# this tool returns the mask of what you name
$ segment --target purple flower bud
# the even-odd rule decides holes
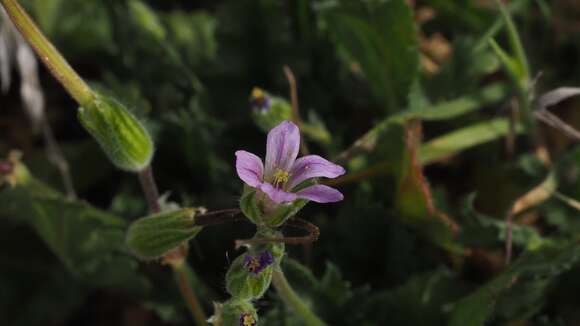
[[[268,111],[270,109],[271,105],[271,98],[261,89],[256,87],[252,91],[250,99],[250,103],[252,107],[257,108],[263,113]]]
[[[244,267],[248,268],[251,273],[255,275],[259,274],[262,271],[274,262],[274,259],[270,251],[266,250],[258,256],[254,257],[249,254],[245,256],[244,261]]]

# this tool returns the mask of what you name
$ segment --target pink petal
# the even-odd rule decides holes
[[[271,177],[278,169],[288,172],[292,166],[299,152],[300,138],[300,133],[298,127],[293,123],[289,121],[284,121],[270,131],[267,136],[266,167],[265,173],[267,178]]]
[[[290,172],[290,178],[288,186],[288,189],[291,189],[298,185],[305,180],[318,177],[335,178],[346,173],[344,168],[329,161],[317,155],[307,155],[296,160]]]
[[[293,201],[297,199],[297,198],[296,194],[287,192],[281,189],[273,187],[271,184],[265,182],[260,185],[260,190],[267,194],[270,199],[276,203],[292,202]]]
[[[333,188],[323,185],[313,185],[302,190],[296,193],[297,197],[300,198],[306,199],[320,203],[324,203],[337,202],[343,200],[343,195],[337,190]]]
[[[262,183],[263,173],[264,168],[261,159],[255,155],[246,151],[239,150],[235,152],[236,158],[236,168],[238,176],[247,184],[252,187],[256,188]]]

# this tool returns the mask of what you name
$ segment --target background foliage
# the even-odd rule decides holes
[[[510,41],[495,1],[312,0],[281,1],[269,0],[202,1],[168,0],[29,0],[22,1],[68,60],[94,86],[125,101],[154,135],[157,145],[154,167],[159,184],[172,202],[215,209],[236,207],[242,186],[234,171],[234,151],[241,148],[264,154],[265,135],[252,120],[248,97],[254,85],[286,98],[289,87],[281,67],[289,65],[298,79],[301,114],[305,120],[322,122],[332,135],[331,143],[308,142],[312,151],[343,163],[350,174],[336,184],[345,194],[344,202],[324,207],[310,205],[300,214],[321,228],[321,238],[311,247],[292,247],[285,263],[289,281],[321,317],[331,325],[579,325],[578,303],[580,257],[578,208],[580,147],[561,132],[542,125],[539,130],[552,163],[548,166],[537,157],[535,145],[521,125],[511,123],[509,118],[516,88],[487,42],[491,36],[506,50]],[[129,222],[147,213],[135,176],[115,170],[76,120],[76,105],[45,70],[40,70],[48,117],[68,160],[79,201],[66,200],[57,170],[47,161],[41,136],[34,132],[21,107],[17,79],[7,93],[0,96],[0,154],[20,148],[33,180],[26,186],[0,188],[0,325],[186,325],[191,322],[167,268],[133,258],[123,244]],[[580,85],[580,5],[575,1],[516,0],[507,2],[521,36],[533,76],[542,73],[534,85],[536,95],[561,85]],[[233,240],[250,236],[252,229],[244,223],[205,228],[192,242],[189,256],[197,289],[208,313],[212,302],[226,299],[223,279],[228,265],[240,252],[234,249]],[[264,325],[301,325],[301,321],[284,306],[272,291],[257,304]],[[503,263],[507,212],[533,189],[531,198],[515,216],[513,230],[514,260],[507,268]],[[556,107],[559,115],[570,124],[579,124],[578,101],[570,100]],[[365,146],[344,152],[361,136]],[[507,145],[514,136],[516,148]]]

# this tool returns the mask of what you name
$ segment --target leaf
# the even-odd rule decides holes
[[[523,300],[527,301],[528,309],[531,305],[540,306],[544,303],[549,285],[556,281],[557,277],[568,270],[580,261],[580,247],[578,247],[576,239],[557,242],[547,242],[540,248],[532,252],[528,252],[517,260],[506,270],[468,296],[459,301],[454,308],[449,325],[454,326],[476,326],[483,325],[496,314],[496,309],[500,308],[504,311],[513,310],[514,314],[503,316],[508,319],[514,319],[525,316],[519,315],[523,310],[513,309]],[[526,288],[528,289],[534,288],[533,292],[522,290]],[[512,298],[508,301],[504,300],[507,296]],[[533,297],[529,296],[533,293]]]
[[[464,150],[496,139],[508,134],[509,130],[509,122],[503,118],[498,118],[488,121],[482,122],[456,130],[447,134],[431,140],[427,142],[421,147],[419,156],[422,164],[429,164],[456,154]],[[518,134],[524,131],[521,125],[517,125],[515,129]]]
[[[148,32],[156,38],[161,41],[165,39],[166,35],[165,29],[161,23],[159,18],[155,12],[143,2],[139,0],[130,0],[128,3],[129,10],[132,17],[137,23],[140,27]]]
[[[478,92],[460,97],[454,100],[436,104],[431,107],[414,107],[386,119],[379,123],[360,138],[344,152],[339,155],[336,161],[345,162],[361,154],[372,151],[376,146],[379,141],[394,124],[401,124],[408,119],[415,118],[422,120],[433,121],[448,120],[481,109],[487,105],[498,101],[508,95],[509,91],[509,87],[505,84],[494,84],[484,88]]]
[[[324,21],[339,50],[345,53],[347,66],[354,60],[359,64],[375,95],[389,112],[393,112],[405,104],[407,95],[412,84],[418,75],[419,69],[419,59],[417,45],[416,29],[411,9],[404,0],[393,0],[389,1],[376,1],[358,2],[340,1],[338,6],[319,10]]]
[[[460,236],[464,244],[468,246],[487,247],[492,248],[505,241],[507,237],[507,224],[504,220],[491,217],[478,212],[474,209],[475,194],[470,194],[465,200],[462,212],[466,220]],[[543,245],[545,240],[538,232],[535,228],[525,225],[514,224],[512,230],[512,239],[513,243],[529,250],[533,250]]]
[[[408,122],[405,132],[405,145],[404,154],[398,170],[398,183],[396,197],[396,206],[400,217],[402,221],[416,229],[434,243],[447,249],[462,252],[462,247],[454,240],[455,236],[459,231],[459,226],[446,214],[436,207],[431,192],[430,186],[423,174],[422,167],[418,159],[418,149],[420,145],[422,135],[421,126],[417,120]]]
[[[530,208],[538,205],[550,198],[556,190],[557,186],[557,181],[556,176],[554,171],[551,171],[543,181],[538,185],[516,200],[513,204],[510,211],[510,215],[516,215]]]
[[[24,223],[33,228],[74,277],[91,286],[114,287],[140,292],[146,290],[148,285],[144,279],[137,274],[137,261],[126,253],[124,242],[126,222],[122,219],[94,208],[83,202],[74,202],[66,199],[59,193],[51,189],[35,179],[31,178],[29,182],[17,186],[13,188],[7,188],[0,191],[0,218],[9,219],[16,223]]]

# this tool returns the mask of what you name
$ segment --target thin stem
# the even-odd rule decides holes
[[[190,277],[189,279],[187,268],[188,268],[187,264],[182,264],[180,265],[172,265],[175,277],[181,293],[188,306],[197,325],[207,325],[207,318],[202,308],[200,303],[192,289],[191,282]]]
[[[17,0],[0,0],[6,11],[14,24],[18,29],[53,75],[64,87],[73,98],[78,102],[80,106],[87,106],[93,102],[95,96],[93,92],[90,88],[71,67],[65,59],[43,34],[31,18],[20,5]]]
[[[294,312],[302,317],[305,325],[310,326],[321,326],[326,325],[319,317],[315,315],[299,296],[296,293],[288,282],[280,267],[274,269],[272,276],[272,283],[280,297],[282,298],[284,302],[294,310]]]
[[[42,127],[43,137],[45,141],[46,145],[46,151],[49,161],[54,165],[55,165],[61,176],[67,197],[70,199],[75,199],[77,198],[72,179],[70,172],[69,165],[64,156],[55,138],[51,128],[45,116],[42,122]]]
[[[290,92],[291,103],[292,113],[292,120],[302,129],[303,123],[299,111],[298,95],[297,88],[297,84],[296,79],[292,71],[288,66],[284,66],[283,69],[289,84]],[[302,141],[300,147],[302,155],[309,155],[309,150],[305,141]]]
[[[149,207],[149,210],[153,213],[158,213],[161,209],[159,203],[159,195],[156,183],[154,178],[152,169],[151,164],[144,169],[138,173],[139,178],[142,188]]]
[[[173,269],[179,289],[197,325],[207,325],[207,319],[195,294],[192,289],[191,281],[187,274],[188,265],[186,261],[187,251],[186,246],[181,246],[170,252],[166,255],[165,260]],[[139,179],[146,199],[151,213],[157,213],[161,211],[159,203],[159,195],[151,164],[138,173]]]

